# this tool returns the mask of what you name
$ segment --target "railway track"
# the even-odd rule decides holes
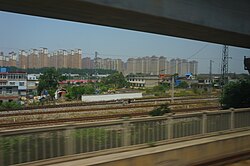
[[[90,106],[95,105],[93,106],[102,105],[113,105],[118,104],[123,102],[125,100],[118,100],[116,101],[107,101],[89,102],[82,102],[78,103],[62,104],[47,105],[39,106],[32,106],[20,108],[14,109],[9,109],[1,110],[1,112],[22,111],[25,110],[36,110],[41,109],[58,108],[73,107],[86,106]],[[171,98],[159,97],[161,98],[145,98],[135,99],[131,100],[131,103],[145,103],[149,102],[166,101],[171,101]],[[216,99],[218,99],[214,97],[206,98],[188,97],[179,97],[174,99],[177,101],[184,100],[204,100],[208,99],[211,100]]]
[[[98,111],[117,110],[129,109],[142,108],[156,107],[161,105],[164,103],[159,103],[157,104],[152,104],[134,105],[130,104],[126,105],[115,106],[115,107],[110,106],[95,108],[84,108],[70,109],[70,108],[66,110],[48,110],[48,112],[45,108],[45,111],[40,111],[24,112],[20,111],[15,113],[5,113],[0,115],[1,118],[6,117],[28,116],[35,115],[54,114],[72,113],[89,112]],[[207,101],[203,100],[205,101],[198,101],[200,102],[194,101],[196,102],[190,102],[174,103],[170,104],[170,107],[181,105],[185,105],[200,104],[207,103]]]
[[[52,119],[48,120],[44,120],[28,121],[20,122],[2,123],[0,124],[0,128],[22,127],[27,126],[28,126],[49,125],[61,123],[74,122],[81,122],[92,121],[101,120],[106,119],[104,120],[116,119],[124,117],[130,117],[143,116],[148,115],[148,112],[134,112],[136,113],[132,113],[128,114],[129,113],[123,114],[106,115],[98,116],[84,117],[70,118]],[[173,111],[176,112],[186,112],[197,111],[210,110],[214,110],[219,108],[216,106],[211,106],[209,107],[204,107],[185,109],[178,109]]]

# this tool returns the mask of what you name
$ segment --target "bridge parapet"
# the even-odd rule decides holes
[[[223,110],[200,113],[179,114],[177,115],[169,114],[165,116],[154,117],[136,118],[131,119],[127,118],[116,120],[100,122],[94,122],[78,124],[72,124],[48,127],[44,127],[6,131],[0,131],[0,165],[7,165],[23,163],[40,160],[63,156],[100,151],[104,151],[110,149],[117,149],[125,147],[132,147],[138,145],[144,145],[153,146],[159,143],[164,143],[196,138],[204,137],[208,135],[218,135],[224,132],[226,132],[249,129],[250,125],[250,108],[243,109],[237,109]]]

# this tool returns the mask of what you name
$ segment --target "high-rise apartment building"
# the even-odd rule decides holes
[[[39,67],[41,68],[45,67],[49,67],[49,62],[48,49],[46,48],[41,48],[43,49],[39,50],[39,57],[38,55],[39,63]]]
[[[4,67],[12,66],[16,67],[17,65],[17,58],[16,53],[12,52],[11,51],[8,55],[4,55],[4,54],[2,51],[0,54],[0,66],[6,66]]]
[[[143,63],[143,59],[141,58],[136,58],[135,61],[135,67],[134,65],[135,69],[134,68],[135,72],[136,73],[143,73],[143,68],[144,70]]]
[[[143,63],[143,72],[141,73],[151,73],[149,72],[150,68],[150,57],[146,56],[147,57],[142,57]]]
[[[168,68],[169,64],[166,58],[164,57],[159,57],[153,56],[151,57],[145,57],[139,58],[133,59],[135,58],[129,58],[127,62],[127,65],[126,74],[134,73],[141,73],[146,74],[157,75],[161,73],[166,73],[168,72]]]
[[[82,58],[82,68],[85,69],[93,69],[94,64],[92,63],[94,63],[93,60],[92,61],[90,57],[84,57],[86,58]]]
[[[136,73],[135,67],[136,65],[136,59],[132,58],[129,58],[127,61],[127,69],[126,74],[135,73]]]
[[[56,68],[65,68],[66,66],[65,62],[67,62],[67,61],[66,57],[67,59],[67,54],[66,50],[58,50],[56,56],[55,61],[56,59],[56,64],[55,62]],[[55,57],[55,54],[54,55]]]
[[[41,68],[39,58],[39,51],[36,49],[32,49],[30,54],[28,55],[28,59],[27,64],[28,62],[28,68]]]
[[[159,74],[169,74],[170,70],[169,72],[169,62],[168,62],[166,57],[161,56],[159,59]]]
[[[49,60],[48,66],[50,67],[54,67],[57,68],[57,52],[52,52],[54,53],[48,54]]]
[[[12,52],[10,52],[9,55],[9,62],[8,66],[12,66],[16,67],[17,65],[17,57],[16,53]]]
[[[192,73],[197,74],[197,66],[198,62],[197,61],[193,61],[189,62],[185,59],[178,59],[180,58],[175,59],[171,59],[169,63],[166,57],[160,56],[162,57],[152,56],[152,57],[132,58],[128,58],[127,63],[126,74],[135,73],[133,74],[139,73],[155,75],[162,74],[178,74],[181,76],[185,76],[185,74],[191,71]]]
[[[185,74],[189,72],[189,64],[187,60],[186,59],[182,59],[180,63],[180,66],[179,75],[183,76],[187,75]]]
[[[81,69],[82,63],[81,65],[82,54],[82,50],[81,49],[77,49],[74,53],[73,63],[72,64],[72,68],[74,68]]]
[[[107,58],[103,59],[98,57],[96,60],[97,62],[97,69],[103,69],[116,70],[120,72],[123,72],[124,71],[123,68],[124,65],[122,60],[120,59],[115,59]],[[86,68],[91,68],[90,64],[92,63],[91,59],[87,57],[88,58],[83,58],[83,67]],[[94,67],[92,68],[95,68],[95,64],[93,64]]]
[[[178,59],[171,59],[170,62],[170,74],[174,74],[177,73],[181,76],[185,76],[186,73],[190,72],[195,75],[197,74],[197,72],[198,62],[196,61],[192,61],[188,62],[186,59],[182,59],[176,58]]]
[[[170,65],[169,70],[170,68],[169,73],[169,74],[174,75],[172,74],[178,73],[178,61],[175,59],[171,59],[170,61]]]
[[[69,52],[68,53],[65,49],[63,54],[64,56],[64,65],[62,65],[66,68],[74,68],[81,69],[82,67],[82,60],[81,58],[82,54],[82,50],[80,49],[76,49],[78,50],[72,50]]]
[[[159,73],[159,58],[155,56],[152,56],[150,59],[150,71],[149,71],[151,75],[158,75]]]
[[[193,75],[197,75],[198,73],[198,62],[196,61],[191,61],[190,60],[189,65],[190,70],[189,70]]]
[[[21,50],[20,52],[19,50],[19,61],[18,59],[19,63],[19,66],[18,67],[23,69],[27,69],[28,67],[28,55],[26,51],[25,50]]]
[[[113,60],[114,64],[114,68],[112,69],[116,70],[120,72],[124,72],[124,62],[120,59],[115,59]]]
[[[178,73],[180,76],[185,76],[186,73],[189,72],[189,64],[187,60],[186,59],[182,59],[176,58],[178,59],[173,59],[174,62],[175,60],[175,73],[172,74]]]

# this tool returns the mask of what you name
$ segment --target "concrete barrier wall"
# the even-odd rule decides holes
[[[119,153],[108,155],[101,156],[74,161],[68,162],[60,163],[60,166],[73,165],[87,165],[110,166],[132,166],[166,166],[179,165],[177,166],[186,165],[195,165],[199,163],[206,162],[211,160],[220,158],[245,152],[250,150],[250,131],[245,131],[243,132],[233,133],[224,135],[205,138],[194,140],[186,141],[165,145],[126,152]],[[59,165],[58,163],[53,165]]]

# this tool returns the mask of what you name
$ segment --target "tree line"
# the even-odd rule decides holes
[[[80,99],[80,96],[84,94],[93,94],[102,93],[106,92],[111,89],[116,89],[126,87],[130,86],[129,85],[129,84],[126,80],[126,79],[121,72],[114,72],[108,76],[99,80],[96,78],[94,82],[90,82],[83,84],[78,83],[73,85],[68,83],[69,84],[64,85],[64,87],[67,91],[68,92],[66,96],[67,98],[72,99]],[[60,74],[59,71],[54,68],[49,68],[40,76],[39,81],[38,88],[37,90],[39,95],[45,90],[46,90],[50,96],[54,96],[55,91],[56,91],[59,86],[59,82],[60,82],[67,79],[67,77]]]
[[[89,77],[96,74],[112,74],[116,72],[115,70],[103,69],[86,69],[68,68],[58,68],[57,71],[60,74],[70,73],[75,74],[79,74],[81,76]],[[27,72],[29,74],[38,74],[46,72],[49,68],[50,69],[49,67],[41,68],[33,68],[23,69],[15,67],[8,67],[9,71],[16,72],[16,71],[20,71]]]

